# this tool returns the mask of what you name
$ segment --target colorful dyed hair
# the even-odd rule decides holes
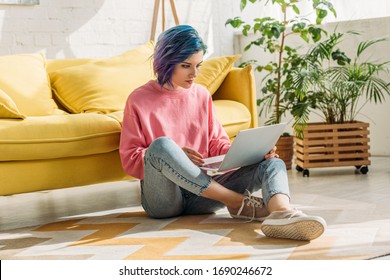
[[[188,58],[195,53],[202,50],[205,54],[207,47],[199,36],[198,32],[193,27],[186,25],[178,25],[167,30],[160,35],[157,42],[153,57],[154,61],[153,64],[158,83],[162,86],[167,83],[170,86],[172,86],[172,77],[175,66]]]

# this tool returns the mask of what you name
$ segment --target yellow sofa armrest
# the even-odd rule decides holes
[[[241,68],[233,67],[221,85],[213,96],[213,100],[231,100],[239,102],[245,105],[248,109],[251,115],[251,128],[258,126],[258,117],[256,99],[256,91],[255,80],[251,65]]]

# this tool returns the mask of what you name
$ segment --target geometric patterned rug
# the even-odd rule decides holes
[[[329,225],[326,231],[321,237],[310,242],[275,239],[265,237],[260,230],[260,223],[256,222],[249,223],[230,218],[225,209],[211,215],[182,216],[170,219],[152,219],[146,216],[140,207],[118,209],[114,212],[98,212],[36,227],[4,231],[0,231],[0,260],[49,260],[53,259],[62,260],[80,260],[84,259],[95,260],[237,260],[242,259],[263,260],[330,260],[347,259],[351,260],[368,259],[388,253],[390,250],[389,237],[384,244],[373,244],[377,238],[378,229],[390,229],[390,220],[374,221],[346,225],[339,224]]]

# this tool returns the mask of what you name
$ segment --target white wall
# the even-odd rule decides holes
[[[328,1],[332,2],[337,13],[337,17],[335,17],[331,14],[323,21],[325,23],[345,21],[366,19],[387,17],[390,16],[390,1],[386,0],[328,0]],[[273,9],[273,5],[269,3],[265,5],[265,3],[269,1],[262,0],[264,1],[259,1],[254,4],[248,2],[247,6],[240,15],[244,18],[249,20],[250,19],[267,16],[275,18],[280,18],[281,14],[278,9]],[[312,1],[300,0],[296,4],[299,8],[301,14],[313,21],[315,17],[315,13],[312,10]]]
[[[115,55],[148,41],[150,37],[154,0],[40,0],[40,4],[35,6],[5,5],[0,5],[0,55],[43,51],[48,58],[99,57],[105,57]],[[235,0],[175,0],[176,6],[180,23],[192,25],[198,30],[209,46],[209,56],[233,54],[233,31],[224,26],[226,19],[235,15],[239,12],[239,3]],[[174,23],[168,0],[165,0],[167,27],[173,26]],[[161,33],[161,12],[157,32]]]
[[[390,127],[389,123],[390,117],[390,97],[388,96],[385,103],[377,105],[371,104],[366,105],[358,117],[358,120],[370,123],[370,150],[372,155],[383,155],[390,156]],[[344,31],[353,30],[361,33],[361,36],[353,40],[346,41],[342,50],[347,50],[347,54],[352,57],[359,41],[389,36],[390,32],[390,15],[389,17],[329,23],[325,25],[325,29],[332,30],[337,26],[337,30]],[[371,50],[370,59],[376,61],[386,61],[390,60],[390,41],[375,46]],[[268,61],[273,58],[263,53],[260,48],[251,48],[249,51],[244,53],[241,60],[257,59],[259,61]],[[242,50],[254,37],[250,34],[249,38],[237,33],[235,39],[235,45],[236,51]],[[255,74],[256,78],[257,88],[260,89],[261,77],[257,71]],[[292,124],[292,118],[288,114],[283,120]],[[299,40],[295,39],[294,41],[290,41],[291,44],[302,44]],[[263,117],[259,119],[259,123],[263,124],[267,117]],[[311,116],[311,120],[316,121],[321,120],[315,116]],[[291,125],[287,131],[292,132]]]

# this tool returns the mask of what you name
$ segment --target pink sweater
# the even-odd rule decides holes
[[[170,91],[160,87],[157,82],[152,80],[134,91],[128,98],[124,112],[123,124],[119,150],[123,167],[127,174],[136,178],[143,179],[144,175],[144,157],[146,150],[153,140],[162,136],[166,136],[172,139],[181,147],[189,147],[198,151],[205,157],[220,155],[227,152],[231,144],[229,138],[220,123],[217,121],[211,96],[207,89],[200,85],[193,84],[190,89],[186,89],[179,91]]]

